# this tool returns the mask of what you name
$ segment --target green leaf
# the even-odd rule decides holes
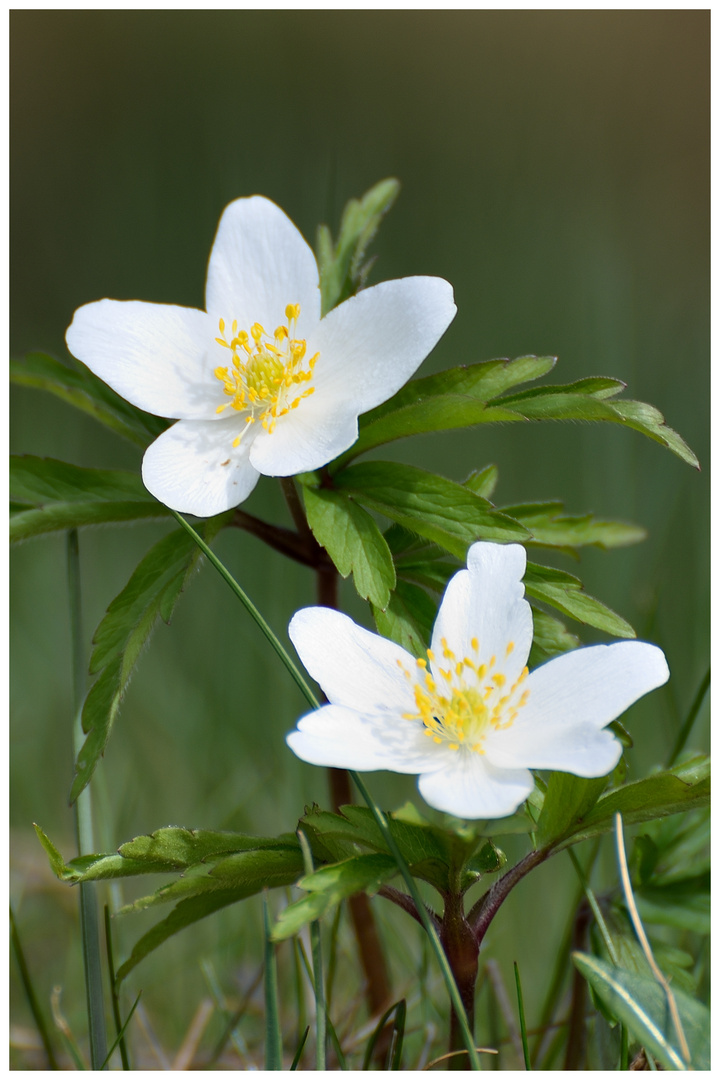
[[[680,435],[666,425],[663,415],[653,406],[638,401],[609,401],[597,396],[577,392],[577,383],[564,387],[546,387],[530,390],[503,398],[499,403],[511,418],[513,412],[517,417],[532,421],[549,420],[578,420],[614,422],[638,431],[663,445],[693,467],[700,468],[697,458]]]
[[[290,905],[280,913],[272,934],[273,940],[280,941],[292,936],[309,922],[316,919],[346,898],[364,890],[373,895],[387,879],[399,873],[393,855],[372,853],[356,856],[323,868],[302,878],[298,883],[299,887],[309,892],[310,896]]]
[[[542,846],[556,842],[568,833],[573,831],[597,802],[608,781],[607,777],[587,779],[563,772],[551,772],[543,805],[537,824],[538,843]]]
[[[492,464],[481,470],[474,470],[464,482],[464,486],[483,498],[490,499],[494,491],[498,481],[499,475],[499,471],[496,465]]]
[[[583,591],[583,586],[579,579],[565,572],[528,562],[524,579],[527,596],[546,602],[568,616],[582,623],[593,626],[615,637],[634,638],[636,634],[631,625],[602,603]]]
[[[143,448],[168,426],[169,421],[143,412],[131,405],[112,390],[84,366],[73,361],[71,367],[44,353],[30,353],[22,361],[10,360],[10,378],[12,383],[46,391],[86,413],[120,435]]]
[[[10,493],[16,508],[10,522],[10,541],[16,542],[46,533],[81,526],[142,519],[156,519],[166,517],[171,513],[145,489],[139,476],[135,473],[83,468],[52,459],[24,455],[10,457]]]
[[[514,386],[540,377],[553,368],[556,357],[525,356],[513,360],[499,359],[450,369],[440,373],[411,381],[390,399],[360,417],[358,441],[331,465],[331,472],[337,471],[360,454],[391,441],[411,435],[472,426],[485,422],[519,419],[515,413],[504,409],[504,398],[487,405],[499,395]]]
[[[158,618],[169,621],[174,606],[191,573],[199,561],[200,552],[191,538],[181,531],[175,531],[158,542],[141,561],[123,590],[112,602],[95,635],[95,646],[90,663],[90,672],[101,672],[87,695],[82,712],[82,727],[87,737],[78,755],[71,797],[73,802],[90,780],[99,759],[103,754],[124,693],[137,660]],[[228,515],[221,515],[205,523],[205,536],[209,541],[227,521]]]
[[[283,1067],[282,1032],[279,1012],[277,959],[275,949],[271,940],[268,901],[266,895],[263,904],[264,952],[264,988],[265,1010],[265,1071],[281,1071]]]
[[[645,528],[628,523],[598,519],[589,514],[578,516],[570,516],[562,514],[563,506],[562,502],[545,502],[504,506],[500,508],[503,513],[522,523],[532,535],[532,542],[551,547],[577,547],[591,545],[606,549],[630,545],[644,540],[647,535]]]
[[[578,647],[580,643],[579,639],[568,631],[563,623],[533,605],[532,613],[533,619],[533,643],[528,662],[529,667],[533,669],[553,657]]]
[[[707,757],[699,756],[682,764],[612,790],[601,797],[561,846],[598,835],[614,828],[614,814],[621,812],[625,825],[652,820],[687,810],[692,810],[708,805],[710,794],[710,762]]]
[[[684,1071],[689,1067],[683,1059],[669,1012],[667,998],[661,986],[652,978],[635,974],[606,963],[595,957],[575,951],[573,958],[575,965],[607,1008],[626,1026],[632,1037],[643,1045],[665,1068]],[[708,1070],[710,1066],[710,1013],[706,1006],[674,987],[673,992],[678,1009],[682,1026],[691,1054],[691,1067],[695,1070]]]
[[[364,264],[366,251],[376,233],[383,216],[389,211],[400,191],[400,183],[391,178],[379,182],[359,200],[351,199],[346,205],[342,218],[337,242],[333,248],[331,232],[325,224],[319,227],[317,239],[317,254],[320,276],[323,315],[363,287],[371,264]]]
[[[147,835],[139,836],[124,844],[118,849],[121,856],[128,859],[162,862],[172,869],[182,869],[199,863],[209,857],[232,854],[242,851],[280,847],[298,847],[294,834],[272,838],[261,838],[245,834],[204,830],[192,830],[179,827],[166,827]]]
[[[372,610],[378,633],[400,645],[416,657],[424,656],[431,636],[432,627],[437,613],[437,606],[424,590],[418,586],[404,581],[398,581],[395,591],[391,593],[389,602],[384,610],[374,606]]]
[[[346,578],[352,570],[355,587],[360,595],[382,610],[386,607],[396,582],[393,560],[386,541],[372,517],[359,506],[340,492],[328,489],[304,487],[303,491],[308,523],[317,540],[327,551],[342,577]]]
[[[182,900],[167,917],[142,936],[133,948],[130,957],[118,970],[116,980],[118,984],[136,967],[138,963],[172,936],[188,926],[232,903],[242,898],[236,890],[220,890]]]
[[[370,462],[352,466],[335,476],[334,481],[337,488],[410,530],[441,546],[463,560],[469,545],[479,539],[502,541],[515,541],[527,539],[528,533],[522,526],[494,510],[489,503],[461,485],[414,467],[390,462]]]

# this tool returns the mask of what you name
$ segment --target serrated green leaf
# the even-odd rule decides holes
[[[490,499],[494,491],[498,481],[499,475],[499,471],[496,465],[492,464],[481,470],[474,470],[464,482],[464,486],[483,498]]]
[[[15,509],[10,522],[10,541],[17,542],[50,532],[89,525],[143,519],[157,519],[167,517],[171,512],[151,496],[136,473],[83,468],[52,459],[24,455],[10,457],[10,491]]]
[[[545,602],[577,621],[593,626],[615,637],[628,638],[637,637],[629,623],[595,598],[584,592],[582,583],[572,575],[533,563],[528,562],[524,579],[526,591],[528,596]]]
[[[181,869],[201,862],[208,857],[232,854],[246,850],[280,847],[298,847],[294,834],[273,838],[264,838],[238,833],[203,830],[192,830],[179,827],[165,827],[147,835],[139,836],[121,845],[118,853],[125,858],[139,860],[162,861],[174,869]]]
[[[350,296],[355,294],[364,284],[369,268],[364,262],[366,251],[375,234],[383,217],[389,210],[399,194],[400,186],[397,180],[391,178],[379,182],[359,200],[351,199],[347,204],[343,213],[337,244],[333,247],[331,232],[325,224],[319,227],[317,241],[317,253],[320,276],[323,315]]]
[[[226,887],[230,885],[244,889],[250,887],[257,891],[266,888],[288,885],[295,882],[304,869],[302,852],[296,842],[294,847],[286,846],[237,852],[227,856],[212,866],[210,873],[211,877]]]
[[[522,526],[494,510],[491,505],[461,485],[414,467],[390,462],[369,462],[352,466],[335,475],[334,481],[337,488],[406,528],[441,546],[463,560],[469,545],[479,539],[502,541],[523,541],[529,535]]]
[[[44,353],[29,353],[22,361],[10,360],[10,378],[12,383],[46,391],[84,412],[117,433],[143,448],[168,426],[169,421],[143,412],[130,404],[118,395],[84,366],[73,361],[71,367]]]
[[[566,386],[536,388],[502,398],[497,404],[502,406],[506,413],[531,421],[574,420],[599,421],[618,423],[638,431],[663,445],[696,469],[700,467],[695,455],[679,434],[666,425],[663,415],[653,406],[637,401],[610,401],[604,397],[577,391],[577,383]]]
[[[90,780],[99,759],[103,754],[134,666],[158,618],[168,619],[181,591],[199,560],[200,552],[189,536],[178,530],[165,537],[152,548],[137,567],[126,586],[110,605],[94,636],[95,648],[91,658],[91,672],[101,672],[87,695],[82,712],[82,727],[87,737],[77,756],[75,776],[70,797],[73,802]],[[205,523],[204,535],[209,541],[227,520],[228,515],[221,515]]]
[[[682,1071],[688,1068],[682,1056],[669,1012],[666,994],[654,979],[632,973],[606,963],[596,957],[576,952],[572,954],[575,965],[607,1007],[627,1028],[633,1038],[639,1042],[667,1068]],[[684,1033],[691,1053],[691,1067],[695,1070],[706,1070],[710,1068],[710,1013],[706,1006],[677,989],[673,990]]]
[[[339,470],[360,454],[391,441],[415,434],[462,428],[486,422],[518,419],[517,414],[504,409],[504,399],[493,400],[511,387],[540,377],[552,369],[556,361],[554,357],[525,356],[513,360],[501,359],[455,368],[433,375],[411,381],[390,399],[359,417],[359,439],[329,467],[331,472]]]
[[[584,819],[591,808],[595,805],[608,781],[607,777],[588,779],[562,772],[551,772],[543,805],[537,824],[538,843],[542,846],[556,842],[576,827]]]
[[[572,516],[563,514],[563,505],[559,502],[521,504],[499,507],[502,512],[518,521],[528,529],[534,542],[547,546],[560,547],[576,547],[592,545],[607,549],[638,543],[647,537],[645,528],[628,523],[598,519],[591,514]]]
[[[304,501],[309,525],[318,542],[325,548],[342,577],[346,578],[352,571],[355,586],[360,596],[382,609],[386,607],[396,582],[393,560],[386,541],[372,517],[358,505],[340,492],[328,489],[304,487]]]
[[[710,794],[710,762],[708,758],[700,756],[671,769],[653,774],[641,780],[621,786],[603,795],[561,846],[598,835],[614,828],[614,814],[620,812],[626,825],[653,820],[683,811],[696,809],[708,805]]]
[[[307,923],[316,919],[346,898],[364,890],[373,894],[388,879],[399,872],[393,856],[373,853],[354,856],[342,862],[325,867],[301,879],[298,885],[309,892],[310,896],[290,905],[281,912],[273,930],[272,937],[275,941],[284,940],[298,932]]]
[[[136,967],[138,963],[174,934],[228,905],[244,898],[236,889],[225,890],[219,889],[212,892],[182,900],[168,916],[140,938],[132,950],[130,957],[119,969],[116,975],[118,985]]]
[[[384,610],[374,606],[372,610],[378,633],[400,645],[414,656],[424,656],[437,612],[437,606],[424,590],[418,586],[404,581],[398,581],[396,588],[390,596],[389,602]]]
[[[52,842],[39,825],[34,824],[34,828],[37,836],[48,857],[53,873],[61,880],[70,880],[66,873],[67,869],[64,858]]]

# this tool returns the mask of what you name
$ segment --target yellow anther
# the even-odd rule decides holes
[[[455,751],[459,750],[459,745],[454,743],[453,744],[449,744],[449,748],[451,751]]]
[[[285,310],[285,314],[289,321],[296,320],[298,319],[300,312],[300,304],[288,304]]]
[[[427,666],[427,662],[426,660],[422,658],[417,658],[416,661],[417,666],[421,668],[426,668]],[[397,662],[400,663],[400,661]]]
[[[234,439],[232,444],[233,448],[237,448],[239,445],[241,440],[241,436],[238,436]]]
[[[495,665],[496,661],[496,656],[494,655],[490,657],[489,666],[491,668]]]
[[[428,659],[431,663],[435,661],[435,657],[434,653],[432,649],[427,649],[427,653]]]
[[[515,647],[514,642],[510,641],[507,646],[506,649],[506,657],[510,655],[513,651]]]
[[[224,320],[220,317],[219,324],[219,329],[222,335],[224,333],[225,329],[225,324]]]
[[[434,736],[433,737],[433,741],[437,744],[441,744],[443,740],[438,736],[436,735]]]
[[[478,651],[479,647],[479,643],[477,637],[473,637],[471,640],[471,646],[474,651]]]
[[[464,666],[464,661],[462,662],[458,662],[456,665],[455,669],[456,673],[458,676],[462,674]]]
[[[499,673],[492,676],[492,680],[498,688],[502,688],[506,684],[506,679],[505,674]]]

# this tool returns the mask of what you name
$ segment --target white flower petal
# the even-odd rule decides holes
[[[391,713],[369,714],[332,704],[320,708],[302,718],[296,730],[287,735],[286,741],[295,754],[303,760],[313,764],[369,771],[381,769],[410,774],[440,766],[442,762],[422,734],[421,726]]]
[[[225,401],[221,385],[212,373],[216,365],[208,351],[213,342],[213,331],[205,313],[195,309],[134,301],[118,301],[106,299],[78,308],[65,336],[70,352],[128,401],[140,408],[163,417],[186,419],[213,419],[217,406]]]
[[[352,402],[358,415],[388,399],[407,381],[434,347],[456,314],[452,287],[443,279],[431,277],[412,277],[384,282],[362,291],[327,314],[308,343],[308,349],[321,353],[313,373],[317,393],[339,404]]]
[[[523,576],[526,564],[526,550],[518,544],[503,545],[480,541],[470,547],[468,554],[468,570],[459,571],[449,582],[437,616],[432,635],[432,648],[436,657],[435,666],[443,666],[443,637],[459,660],[470,656],[487,665],[495,655],[497,668],[503,671],[508,681],[513,682],[524,668],[531,646],[533,629],[531,608],[524,598]],[[477,653],[472,649],[472,639],[477,638],[479,646]],[[508,656],[507,649],[512,641],[514,647]]]
[[[221,513],[242,502],[252,491],[260,475],[249,462],[249,451],[254,433],[251,429],[244,436],[238,448],[233,449],[232,443],[238,431],[237,418],[214,422],[181,420],[166,431],[148,448],[143,459],[142,474],[145,485],[157,499],[176,511],[207,517]]]
[[[662,650],[645,642],[626,641],[575,650],[553,659],[531,673],[525,685],[529,695],[527,703],[521,708],[511,727],[488,736],[486,744],[487,754],[497,765],[536,768],[551,768],[586,776],[602,776],[613,767],[620,755],[619,745],[610,732],[600,730],[618,717],[640,697],[665,683],[670,674]]]
[[[500,818],[512,814],[528,796],[534,787],[532,775],[526,769],[497,769],[482,754],[445,751],[446,764],[442,770],[420,775],[418,782],[419,791],[427,803],[435,808],[462,818],[473,819]]]
[[[298,330],[300,338],[313,334],[320,318],[321,302],[318,270],[314,254],[296,227],[278,206],[266,198],[254,196],[235,200],[226,208],[220,220],[209,263],[206,290],[206,306],[215,323],[221,316],[229,327],[236,318],[240,328],[248,332],[254,323],[259,322],[271,336],[276,327],[286,322],[285,311],[288,304],[300,304],[301,308]]]
[[[356,625],[349,617],[335,610],[323,607],[309,607],[296,612],[289,625],[288,633],[306,669],[321,686],[331,703],[366,713],[380,713],[391,711],[397,714],[416,711],[410,680],[405,677],[404,670],[413,675],[416,666],[413,657],[398,645]]]
[[[356,441],[358,432],[357,415],[353,403],[345,403],[341,406],[329,408],[326,402],[314,395],[303,401],[287,415],[278,419],[275,430],[270,434],[262,432],[253,445],[251,456],[252,463],[263,475],[276,476],[286,476],[317,469],[339,455]]]

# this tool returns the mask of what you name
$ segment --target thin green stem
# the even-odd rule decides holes
[[[22,947],[13,912],[10,905],[10,924],[12,944],[25,994],[47,1056],[49,1068],[53,1070],[59,1069],[45,1019],[40,1009]]]
[[[710,685],[711,675],[709,667],[699,688],[686,718],[679,732],[674,746],[667,763],[668,769],[674,764],[685,745],[696,720]]]
[[[255,605],[229,571],[197,532],[179,513],[172,511],[173,516],[191,537],[245,607],[267,639],[283,663],[310,705],[314,708],[319,707],[319,701],[300,671]]]
[[[620,963],[613,940],[601,911],[596,897],[590,886],[584,871],[577,857],[572,849],[568,848],[568,853],[578,876],[602,937],[609,956],[615,967]]]
[[[277,967],[275,948],[270,936],[270,922],[267,896],[266,892],[263,902],[264,933],[265,937],[265,971],[264,975],[265,991],[265,1023],[266,1027],[265,1054],[265,1070],[270,1071],[281,1071],[283,1067],[281,1028],[279,1017],[278,994]]]
[[[319,920],[313,920],[310,927],[313,968],[313,984],[316,1006],[316,1071],[326,1071],[327,1011],[324,990],[324,981],[322,959],[322,947]],[[311,851],[307,839],[302,831],[298,830],[298,837],[302,851],[306,875],[312,874],[314,869]]]
[[[130,1071],[130,1066],[126,1042],[124,1035],[124,1030],[128,1023],[122,1024],[118,991],[116,980],[115,971],[110,913],[107,903],[104,907],[104,918],[106,949],[110,983],[111,1001],[117,1039],[122,1062],[123,1071]]]
[[[104,1070],[107,1054],[107,1044],[103,995],[100,938],[97,900],[94,883],[81,883],[80,890],[81,931],[86,988],[91,1064],[93,1071]],[[81,587],[78,531],[74,529],[67,533],[67,559],[73,672],[74,720],[73,733],[74,753],[76,759],[84,742],[81,717],[85,686],[85,662],[83,642],[81,608]],[[76,819],[78,850],[80,855],[93,853],[94,847],[91,794],[87,786],[76,801]]]
[[[479,1070],[480,1064],[460,994],[436,930],[424,905],[414,880],[389,828],[386,819],[356,772],[351,771],[350,776],[370,809],[398,866],[416,906],[441,969],[453,1006],[456,1011],[472,1069]],[[246,608],[266,637],[311,706],[318,709],[320,703],[285,648],[245,592],[218,558],[187,521],[179,514],[173,511],[173,515],[194,540]]]

